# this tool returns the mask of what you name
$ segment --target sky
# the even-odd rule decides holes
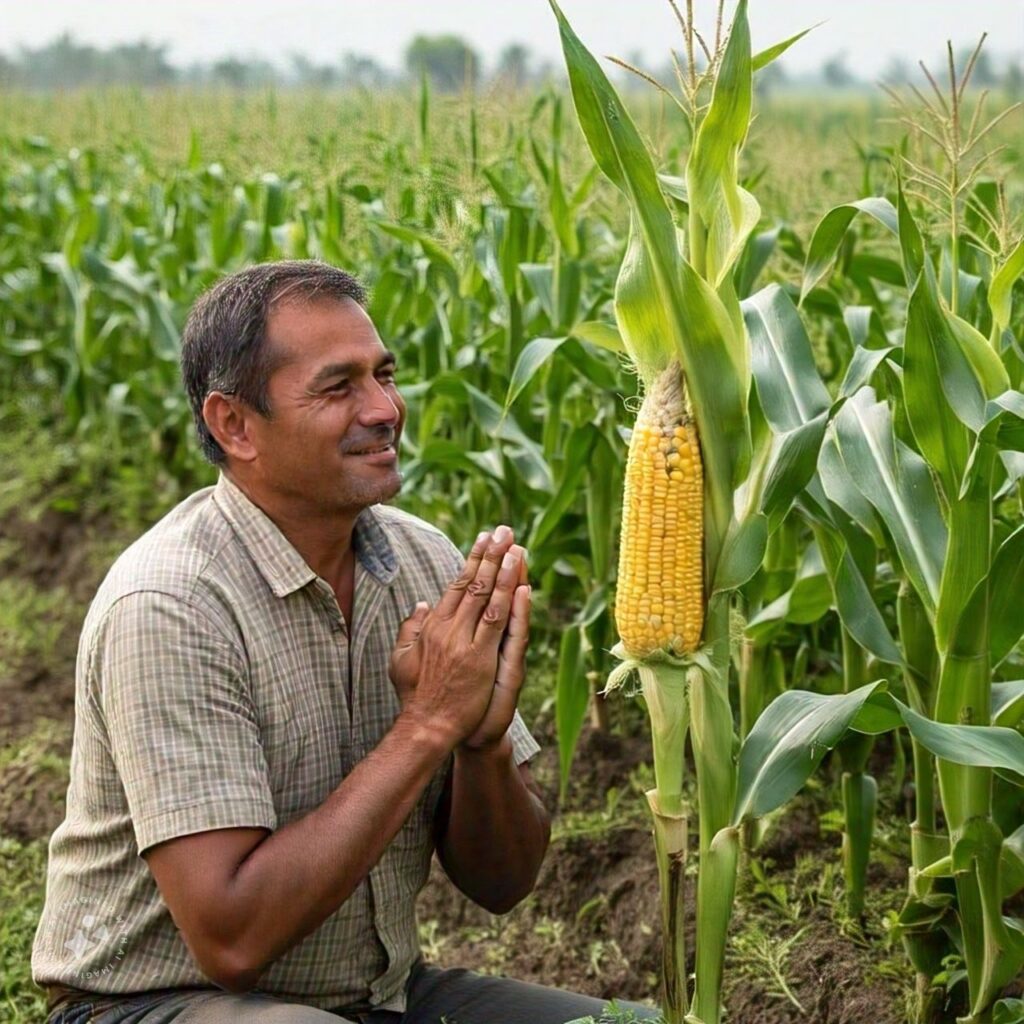
[[[101,46],[141,39],[168,44],[172,64],[212,60],[229,54],[265,57],[285,68],[293,51],[323,63],[335,63],[342,52],[369,54],[387,67],[400,68],[405,45],[416,34],[456,33],[466,39],[490,65],[508,42],[525,42],[537,56],[561,62],[554,19],[546,0],[174,0],[164,3],[141,0],[0,0],[0,52],[12,53],[20,45],[37,46],[68,30],[80,41]],[[1024,0],[750,0],[750,16],[754,48],[759,49],[819,22],[824,22],[785,56],[786,67],[795,72],[814,69],[836,54],[845,53],[848,67],[863,78],[877,77],[892,55],[937,66],[948,37],[959,47],[973,44],[984,30],[989,32],[989,46],[993,58],[1024,54]],[[661,66],[681,39],[667,0],[561,0],[561,5],[577,33],[592,52],[627,57],[641,53],[647,66]],[[710,27],[715,0],[695,0],[698,26]]]

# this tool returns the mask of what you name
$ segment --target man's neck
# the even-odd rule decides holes
[[[346,571],[350,568],[352,557],[351,544],[354,524],[361,510],[356,510],[349,514],[338,512],[325,513],[323,509],[307,504],[298,505],[292,496],[286,497],[261,487],[232,473],[224,471],[233,484],[272,521],[315,573],[329,584],[337,594],[342,588]]]

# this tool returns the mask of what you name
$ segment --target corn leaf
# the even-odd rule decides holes
[[[1010,323],[1013,287],[1018,278],[1024,273],[1024,239],[1022,239],[992,277],[988,292],[988,301],[995,324],[999,331],[1005,330]]]
[[[691,223],[690,261],[717,290],[739,260],[747,240],[760,219],[760,208],[755,198],[738,184],[738,157],[749,127],[752,105],[752,70],[746,0],[740,0],[715,80],[709,108],[697,132],[687,163],[687,178]],[[699,220],[701,230],[695,231],[694,216]]]
[[[901,666],[902,655],[887,626],[873,593],[840,531],[825,529],[815,530],[832,585],[833,597],[837,611],[844,626],[857,642],[881,661]]]
[[[938,601],[941,574],[946,552],[947,535],[933,481],[925,461],[894,436],[891,415],[885,403],[877,401],[872,388],[864,388],[846,402],[834,420],[839,451],[846,468],[860,491],[876,510],[888,529],[906,573],[928,609],[933,615]]]
[[[751,62],[753,71],[757,71],[767,66],[780,56],[793,45],[818,26],[816,25],[801,31],[788,38],[761,51],[754,55]]]
[[[788,294],[776,284],[772,284],[742,302],[741,307],[751,346],[751,367],[761,405],[767,419],[776,432],[785,432],[807,424],[829,409],[831,400],[815,366],[811,345],[798,312]]]
[[[867,699],[885,684],[874,681],[847,694],[824,695],[798,690],[787,691],[776,698],[761,715],[744,742],[740,753],[737,793],[731,823],[738,826],[745,820],[761,817],[782,806],[797,793],[824,757],[847,733]]]
[[[898,235],[898,214],[890,201],[881,197],[870,197],[835,207],[824,216],[814,230],[808,250],[804,268],[800,300],[801,305],[810,291],[826,276],[849,226],[859,213],[865,213],[894,235]]]
[[[993,683],[991,698],[991,724],[1011,728],[1015,728],[1024,716],[1024,679],[1006,682]]]
[[[989,612],[991,656],[993,664],[997,664],[1009,654],[1024,635],[1024,525],[1004,540],[995,555],[989,575]]]
[[[958,494],[970,451],[970,440],[964,416],[976,424],[984,412],[985,397],[953,337],[928,275],[924,273],[918,280],[910,299],[904,345],[904,364],[903,387],[906,412],[917,444],[929,464],[938,472],[947,496]]]
[[[553,338],[535,338],[528,343],[520,353],[512,373],[504,403],[504,410],[506,414],[514,402],[540,369],[561,346],[567,340],[565,336]]]
[[[750,380],[745,340],[717,295],[679,255],[674,222],[663,196],[652,159],[630,116],[603,71],[572,30],[555,2],[550,2],[558,23],[578,119],[593,155],[603,172],[628,198],[630,209],[630,237],[616,286],[615,309],[620,332],[643,377],[648,381],[677,353],[682,364],[699,426],[711,512],[708,524],[709,559],[713,562],[730,518],[733,480],[745,476],[751,454],[745,403]]]
[[[572,762],[590,699],[590,686],[586,677],[582,646],[582,627],[574,623],[562,633],[555,691],[555,709],[559,757],[559,801],[565,801]]]

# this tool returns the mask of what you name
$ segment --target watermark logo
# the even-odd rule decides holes
[[[126,955],[129,936],[126,929],[126,919],[123,915],[105,913],[101,901],[93,897],[77,897],[63,904],[64,911],[75,916],[73,935],[63,943],[68,956],[79,967],[74,972],[75,976],[84,980],[94,979],[110,973],[117,968]]]

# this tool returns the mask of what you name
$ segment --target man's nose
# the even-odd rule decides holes
[[[387,423],[396,424],[400,417],[400,409],[389,390],[374,379],[368,386],[360,412],[360,421],[366,425]]]

